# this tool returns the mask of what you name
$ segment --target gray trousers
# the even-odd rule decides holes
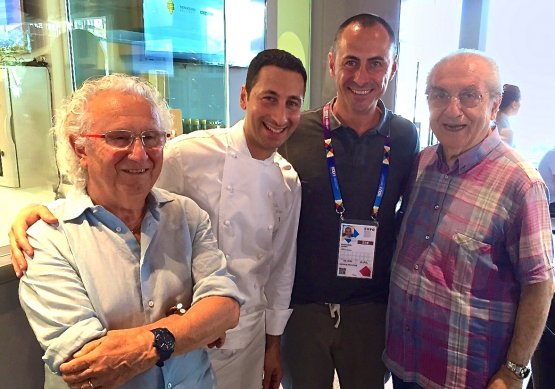
[[[335,368],[342,389],[375,389],[384,387],[384,377],[387,370],[382,361],[382,355],[385,345],[386,304],[365,303],[354,305],[342,305],[332,318],[329,305],[321,304],[297,304],[292,306],[293,312],[282,337],[282,356],[285,373],[282,384],[285,389],[332,389]]]

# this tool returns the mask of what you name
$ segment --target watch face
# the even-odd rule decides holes
[[[515,372],[522,378],[527,378],[530,373],[530,369],[526,367],[522,367],[520,370],[520,371]]]
[[[157,366],[162,367],[164,366],[164,361],[168,360],[171,356],[174,351],[175,347],[175,338],[169,330],[165,328],[157,328],[150,331],[154,334],[154,340],[153,345],[156,349],[159,356],[159,360],[156,364]]]
[[[166,352],[173,352],[175,347],[175,339],[173,335],[170,331],[165,328],[159,328],[152,330],[155,336],[154,345],[159,351]]]

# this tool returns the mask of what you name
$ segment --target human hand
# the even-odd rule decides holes
[[[81,350],[74,354],[72,359],[60,365],[60,371],[64,380],[71,389],[77,389],[83,387],[90,387],[89,380],[94,387],[114,388],[119,386],[152,367],[158,359],[157,352],[152,345],[154,337],[151,332],[143,328],[135,329],[109,331],[104,337],[87,343]]]
[[[495,375],[491,379],[488,384],[487,389],[522,389],[523,381],[517,378],[512,372],[508,371],[505,367],[501,367]]]
[[[58,223],[57,218],[45,206],[39,205],[29,205],[21,210],[16,216],[9,233],[10,248],[12,264],[17,277],[21,277],[27,269],[27,262],[25,258],[26,253],[31,259],[34,254],[34,249],[29,243],[27,236],[27,229],[36,222],[41,219],[49,224]]]
[[[266,338],[266,348],[264,360],[264,375],[262,385],[262,389],[279,389],[283,375],[283,371],[281,363],[280,346],[280,337],[267,335]]]
[[[215,348],[220,348],[224,345],[226,337],[226,333],[223,334],[223,335],[218,338],[214,341],[208,344],[207,347],[212,348],[217,347]]]

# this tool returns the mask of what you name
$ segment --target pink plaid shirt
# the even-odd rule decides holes
[[[390,287],[388,327],[384,360],[389,369],[404,381],[415,382],[426,388],[483,388],[504,362],[511,339],[521,291],[525,285],[548,280],[552,266],[552,234],[545,186],[538,172],[513,150],[500,141],[497,131],[493,131],[482,143],[462,154],[451,169],[442,161],[441,145],[428,148],[419,155],[413,177],[408,209],[403,221],[393,262]]]

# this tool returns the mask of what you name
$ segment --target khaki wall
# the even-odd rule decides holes
[[[285,50],[298,57],[303,62],[308,74],[310,67],[310,46],[311,6],[311,0],[280,0],[277,5],[277,48]],[[304,110],[310,108],[310,76],[307,83],[307,91],[303,106]]]

